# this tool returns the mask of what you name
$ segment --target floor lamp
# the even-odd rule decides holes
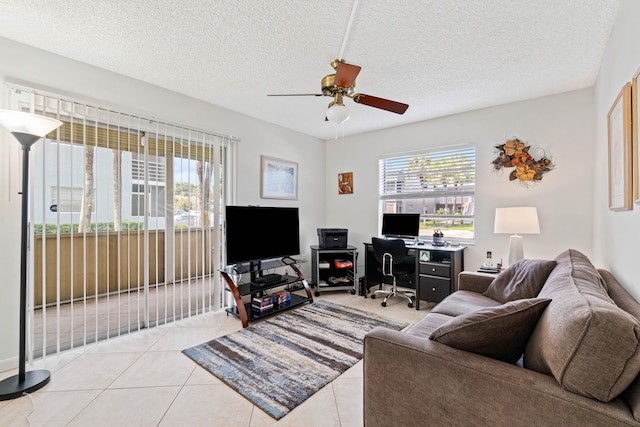
[[[512,234],[510,238],[508,258],[508,265],[511,265],[524,258],[523,245],[523,238],[519,234],[539,234],[540,232],[538,217],[536,207],[508,207],[504,208],[496,208],[495,214],[494,233],[501,233]]]
[[[19,371],[17,375],[7,378],[0,382],[0,401],[13,399],[21,396],[25,393],[36,391],[48,383],[50,379],[50,372],[46,370],[36,370],[25,372],[26,354],[26,329],[27,295],[28,209],[29,201],[28,195],[29,181],[29,153],[31,146],[47,134],[61,126],[63,122],[48,117],[11,110],[0,110],[0,125],[8,130],[17,140],[21,144],[23,152],[22,191],[21,251],[20,276],[20,306]]]

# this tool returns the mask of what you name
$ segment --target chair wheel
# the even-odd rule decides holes
[[[375,299],[375,294],[371,294],[371,299]]]
[[[386,302],[383,301],[381,304],[382,307],[386,307]]]
[[[411,301],[409,304],[408,302],[408,307],[411,308],[413,308],[413,304]]]
[[[353,289],[354,290],[350,290],[351,295],[355,295],[356,291]]]
[[[415,301],[416,298],[415,295],[411,295],[410,297],[412,301]]]
[[[314,294],[317,298],[318,297],[320,296],[320,292],[319,291],[315,291]]]

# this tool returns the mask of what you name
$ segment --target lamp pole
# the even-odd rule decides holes
[[[8,110],[0,110],[0,125],[8,129],[22,146],[23,156],[22,181],[21,244],[20,279],[19,362],[18,374],[0,381],[0,401],[13,399],[41,388],[49,382],[51,373],[47,370],[40,370],[26,371],[26,332],[27,298],[28,248],[28,208],[29,200],[28,196],[29,180],[29,155],[31,146],[45,135],[62,125],[61,121],[42,116]]]
[[[21,241],[20,279],[20,313],[19,366],[19,383],[24,383],[25,379],[26,341],[27,281],[27,263],[28,259],[27,254],[28,224],[28,196],[29,174],[29,158],[30,146],[22,144],[23,156],[22,193]]]

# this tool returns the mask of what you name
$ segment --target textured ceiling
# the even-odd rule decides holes
[[[0,36],[147,82],[322,139],[334,139],[337,125],[323,121],[330,97],[266,97],[277,93],[319,93],[321,77],[334,72],[329,63],[344,49],[343,60],[362,67],[356,91],[410,104],[404,116],[345,101],[352,115],[339,132],[348,135],[410,123],[499,104],[593,86],[620,4],[619,0],[365,0],[358,2],[352,25],[348,26],[354,0],[100,0],[1,0],[0,5]]]

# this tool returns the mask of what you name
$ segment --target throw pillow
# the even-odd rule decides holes
[[[485,308],[453,318],[432,332],[429,339],[448,345],[455,348],[480,354],[514,364],[522,355],[527,342],[540,316],[551,300],[547,299],[524,299],[506,303],[500,306]]]
[[[493,280],[483,295],[502,303],[520,299],[535,298],[542,288],[548,276],[556,265],[556,260],[532,260],[524,259],[510,266]]]

